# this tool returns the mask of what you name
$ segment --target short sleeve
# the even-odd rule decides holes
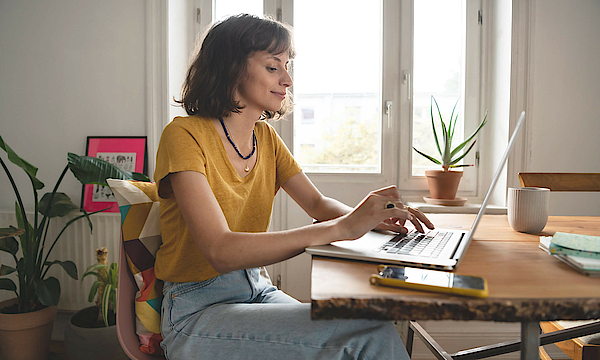
[[[165,127],[160,140],[156,161],[156,170],[154,175],[154,179],[158,188],[158,193],[161,198],[169,198],[173,194],[168,174],[184,171],[194,171],[202,173],[206,176],[206,158],[203,150],[197,138],[190,129],[190,124],[176,118],[175,120]]]
[[[276,189],[279,189],[285,182],[298,173],[302,171],[301,166],[297,162],[283,141],[272,126],[269,125],[269,130],[273,138],[273,142],[275,146],[276,166],[276,176],[277,178]]]

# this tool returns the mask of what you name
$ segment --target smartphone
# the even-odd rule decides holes
[[[378,268],[379,273],[371,275],[370,280],[371,284],[396,287],[407,288],[417,290],[429,291],[484,298],[488,296],[488,290],[486,280],[480,277],[460,275],[457,275],[451,272],[405,267],[380,265]]]

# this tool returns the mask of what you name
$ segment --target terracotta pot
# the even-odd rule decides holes
[[[428,183],[431,196],[432,199],[446,199],[450,200],[455,199],[458,188],[463,172],[461,171],[449,171],[445,172],[441,170],[427,170],[425,173]]]
[[[6,314],[0,313],[0,347],[2,350],[2,359],[7,360],[30,360],[48,359],[53,323],[57,313],[57,306],[51,306],[37,311],[19,314]],[[0,309],[10,306],[17,303],[17,298],[0,302]]]

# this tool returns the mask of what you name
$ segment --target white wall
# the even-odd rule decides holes
[[[532,50],[530,54],[530,94],[529,113],[530,138],[527,171],[583,172],[600,172],[600,1],[589,0],[564,1],[560,0],[535,0],[533,4]],[[584,193],[551,193],[551,214],[574,214],[600,215],[600,194]]]
[[[180,0],[176,1],[169,1],[168,5],[169,37],[168,45],[169,73],[169,121],[178,116],[186,116],[185,110],[172,99],[181,100],[181,89],[184,82],[188,66],[190,54],[194,46],[196,37],[195,32],[194,21],[190,18],[195,15],[193,0]]]
[[[86,136],[146,136],[146,84],[145,0],[104,0],[100,1],[64,0],[0,0],[0,136],[23,158],[39,168],[38,176],[46,185],[45,191],[50,191],[67,162],[67,151],[85,155]],[[0,176],[0,210],[13,210],[15,198],[4,172]],[[72,175],[68,174],[59,190],[68,194],[77,205],[80,201],[81,187]],[[19,183],[25,183],[22,192],[29,195],[31,190],[21,170],[12,165],[11,170]]]

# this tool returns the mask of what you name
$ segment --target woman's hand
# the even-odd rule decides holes
[[[391,186],[370,192],[352,211],[339,219],[341,225],[346,234],[348,239],[356,239],[372,229],[383,230],[387,230],[397,232],[405,232],[409,231],[404,227],[406,220],[410,220],[418,231],[423,232],[423,228],[422,223],[431,230],[435,227],[428,218],[418,209],[408,208],[400,201],[400,195],[396,186]]]

